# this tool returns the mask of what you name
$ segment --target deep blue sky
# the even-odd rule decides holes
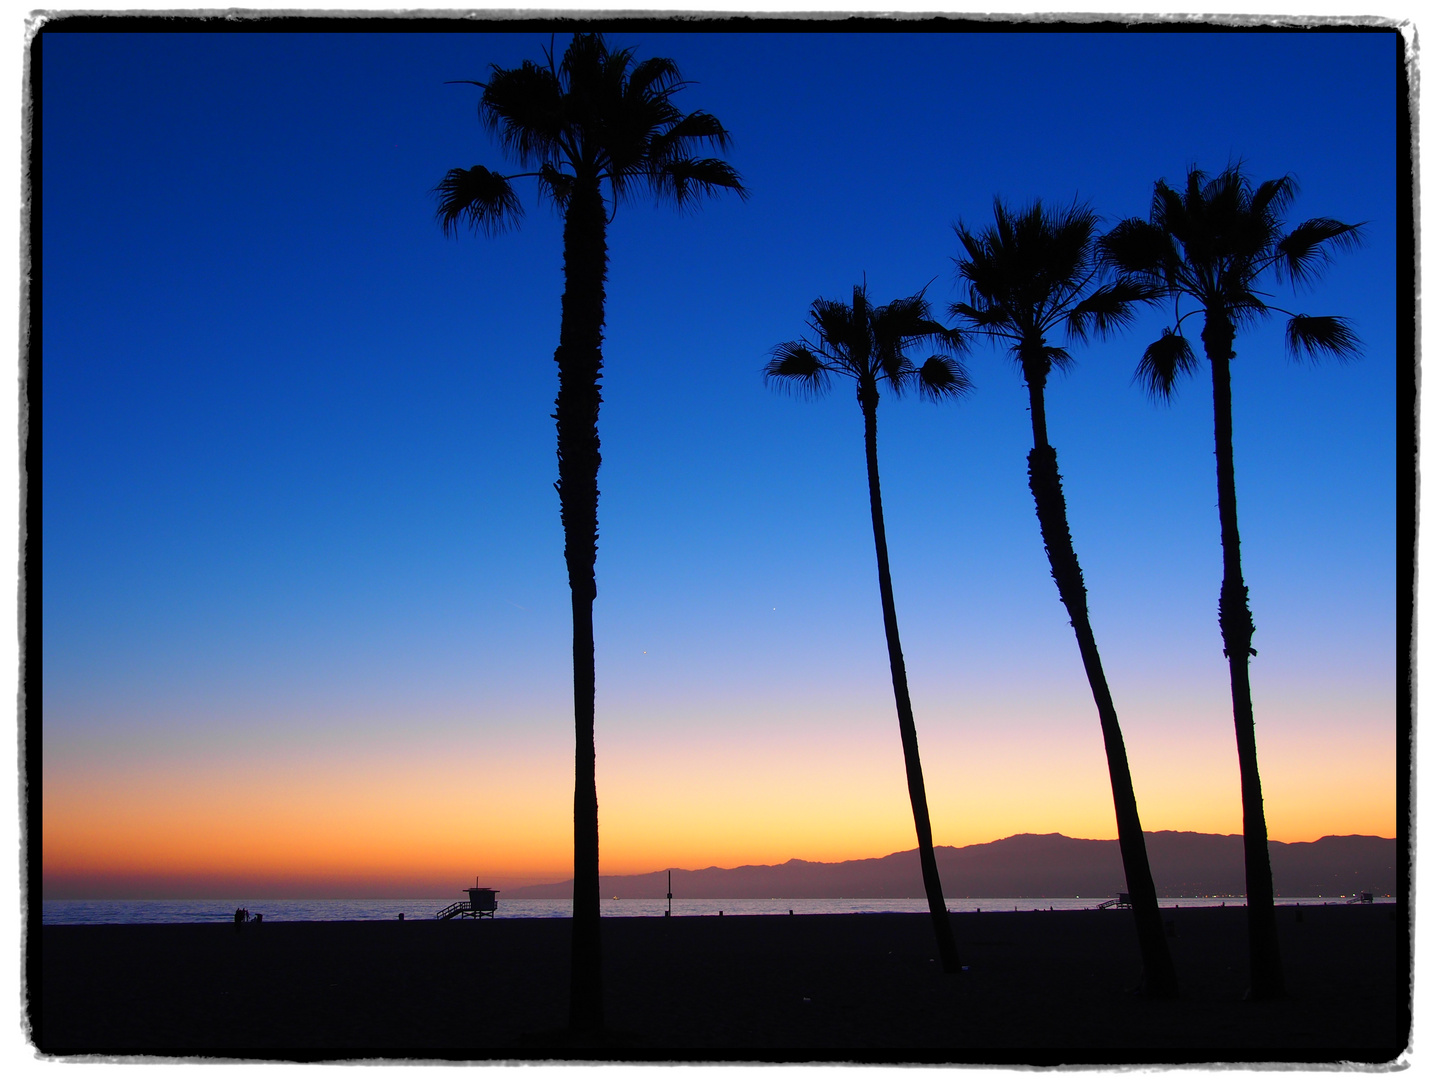
[[[197,775],[246,748],[318,762],[335,746],[382,756],[408,738],[474,755],[476,785],[496,784],[511,750],[568,769],[568,607],[556,500],[553,409],[560,284],[560,220],[527,189],[523,227],[500,238],[441,236],[430,190],[449,167],[506,163],[476,120],[473,78],[541,56],[548,34],[46,35],[43,72],[44,749],[48,788],[61,792],[158,762]],[[685,770],[720,760],[768,776],[781,730],[801,746],[875,737],[879,796],[894,802],[900,848],[908,823],[874,578],[859,410],[842,389],[817,404],[772,393],[759,376],[770,347],[802,333],[809,304],[866,280],[877,303],[927,287],[939,310],[956,298],[954,222],[983,226],[994,200],[1087,200],[1110,221],[1146,213],[1154,181],[1242,159],[1255,179],[1295,173],[1301,193],[1291,215],[1367,222],[1364,250],[1341,256],[1317,288],[1281,307],[1351,316],[1366,353],[1351,365],[1295,365],[1282,356],[1279,319],[1242,334],[1234,367],[1236,450],[1244,558],[1257,625],[1254,693],[1276,836],[1384,830],[1372,804],[1393,805],[1395,665],[1395,42],[1389,35],[1172,33],[1127,36],[1039,33],[842,35],[611,34],[611,44],[675,58],[692,85],[678,103],[715,113],[734,133],[733,161],[753,194],[682,216],[642,199],[620,208],[610,233],[597,634],[603,832],[608,760],[642,760],[670,784],[636,818],[685,796]],[[1030,428],[1018,372],[983,341],[968,360],[976,392],[959,405],[881,404],[881,466],[902,634],[937,811],[937,842],[966,843],[1024,830],[1096,835],[1093,812],[1043,827],[1006,776],[1061,772],[1083,746],[1084,798],[1108,813],[1098,732],[1069,627],[1049,576],[1024,475]],[[1234,752],[1215,610],[1220,571],[1208,373],[1158,408],[1130,382],[1136,359],[1164,322],[1157,311],[1108,344],[1076,348],[1076,370],[1050,383],[1049,417],[1100,644],[1132,743],[1145,826],[1239,831],[1201,797],[1185,815],[1187,763],[1196,793],[1230,781]],[[758,843],[755,858],[835,855],[759,779],[744,798],[769,808],[776,850]],[[726,859],[656,841],[654,863]],[[696,813],[724,832],[720,785]]]

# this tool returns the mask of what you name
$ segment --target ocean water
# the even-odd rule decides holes
[[[432,919],[455,898],[263,900],[238,897],[225,900],[43,900],[42,925],[231,923],[238,907],[263,915],[265,922],[352,921],[396,921],[402,912],[406,920]],[[675,916],[761,915],[879,913],[925,913],[928,909],[924,898],[868,899],[693,899],[674,900],[670,907]],[[1092,909],[1111,898],[1074,898],[950,898],[946,905],[953,913]],[[569,918],[571,911],[570,900],[506,899],[501,891],[496,918]],[[663,917],[666,901],[662,899],[602,899],[602,917]],[[1161,908],[1244,906],[1244,897],[1161,898]],[[1286,906],[1344,904],[1349,897],[1278,897],[1275,903]],[[1393,898],[1376,897],[1376,903],[1394,903]]]

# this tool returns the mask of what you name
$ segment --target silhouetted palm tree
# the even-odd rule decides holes
[[[1271,998],[1285,994],[1274,912],[1273,891],[1248,672],[1254,627],[1242,574],[1233,460],[1230,370],[1236,329],[1278,310],[1259,288],[1260,276],[1273,269],[1280,280],[1296,285],[1313,279],[1335,248],[1347,249],[1359,243],[1359,227],[1324,218],[1309,219],[1287,233],[1280,217],[1297,192],[1290,175],[1253,187],[1235,164],[1212,179],[1192,167],[1182,193],[1159,181],[1155,187],[1149,221],[1133,218],[1122,222],[1101,241],[1105,257],[1136,286],[1158,288],[1175,299],[1175,320],[1143,354],[1136,377],[1155,396],[1168,399],[1179,375],[1192,371],[1196,363],[1192,348],[1179,329],[1190,315],[1203,314],[1201,337],[1212,371],[1217,475],[1223,566],[1219,613],[1224,653],[1228,660],[1241,777],[1252,997]],[[1345,319],[1287,313],[1286,346],[1291,355],[1346,357],[1358,353],[1359,343]],[[1198,309],[1181,314],[1182,297],[1198,303]]]
[[[898,395],[910,386],[935,399],[959,396],[970,388],[961,363],[952,355],[965,347],[961,335],[932,320],[922,293],[874,309],[863,286],[856,286],[850,303],[818,299],[812,304],[810,322],[814,340],[789,341],[776,347],[765,370],[766,379],[813,396],[826,390],[832,375],[854,380],[863,418],[871,511],[884,624],[910,798],[916,827],[922,875],[944,971],[959,972],[960,963],[937,869],[917,737],[897,623],[884,524],[878,466],[876,417],[882,383]],[[932,343],[944,349],[916,367],[904,353],[914,346]]]
[[[960,224],[955,227],[965,254],[955,262],[968,299],[951,307],[970,326],[1008,344],[1028,389],[1034,447],[1028,456],[1030,485],[1052,574],[1072,624],[1099,716],[1110,776],[1121,853],[1142,952],[1145,992],[1163,998],[1176,994],[1176,979],[1160,916],[1121,730],[1090,624],[1085,586],[1071,537],[1055,451],[1048,442],[1044,392],[1051,370],[1067,368],[1073,361],[1066,349],[1049,344],[1049,336],[1058,329],[1081,341],[1089,333],[1103,334],[1131,320],[1136,302],[1150,299],[1153,291],[1128,283],[1106,282],[1096,263],[1095,242],[1098,216],[1080,203],[1062,210],[1046,211],[1039,202],[1022,211],[1012,211],[996,200],[994,225],[977,236]]]
[[[681,113],[671,99],[685,85],[673,60],[656,58],[635,61],[632,50],[610,51],[599,34],[575,34],[557,67],[550,51],[543,66],[527,61],[514,70],[492,66],[488,82],[465,81],[482,88],[479,117],[511,156],[530,171],[505,176],[481,166],[449,171],[436,189],[439,222],[450,236],[462,221],[479,231],[493,234],[517,223],[523,210],[510,181],[534,176],[541,196],[563,211],[564,278],[559,346],[555,352],[560,385],[556,403],[560,502],[572,603],[576,774],[574,802],[575,891],[572,930],[570,1025],[575,1031],[599,1031],[603,1025],[598,877],[598,806],[595,786],[593,605],[598,501],[600,375],[607,262],[606,229],[616,206],[642,188],[683,209],[724,188],[746,196],[738,174],[725,161],[692,156],[699,143],[728,147],[728,133],[716,118],[703,112]]]

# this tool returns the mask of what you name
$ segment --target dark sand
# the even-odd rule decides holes
[[[927,915],[779,916],[606,919],[604,931],[607,1024],[619,1035],[600,1050],[564,1047],[552,1035],[565,1024],[570,922],[557,919],[74,927],[43,927],[39,934],[41,984],[29,987],[34,1044],[43,1052],[312,1059],[357,1058],[955,1061],[964,1062],[1388,1061],[1399,1055],[1408,1039],[1409,993],[1397,993],[1397,959],[1405,930],[1393,905],[1355,906],[1282,909],[1280,927],[1290,998],[1276,1002],[1247,1002],[1245,912],[1238,907],[1166,910],[1183,997],[1155,1002],[1132,994],[1140,969],[1132,917],[1123,911],[957,914],[952,917],[968,972],[948,977],[939,970]]]

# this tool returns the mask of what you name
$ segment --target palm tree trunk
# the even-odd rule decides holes
[[[1116,815],[1119,845],[1144,965],[1143,991],[1151,997],[1174,997],[1179,988],[1164,933],[1120,726],[1089,620],[1086,591],[1070,533],[1055,450],[1047,442],[1042,381],[1027,377],[1035,446],[1029,456],[1029,480],[1052,573],[1074,629],[1084,667],[1099,714]]]
[[[897,709],[908,788],[915,821],[923,881],[943,969],[947,973],[960,972],[960,964],[937,867],[916,731],[898,630],[886,541],[879,479],[876,429],[877,391],[873,384],[860,387],[859,397],[865,419],[865,438],[870,500],[884,624]]]
[[[607,255],[605,234],[606,216],[598,182],[578,181],[566,210],[564,229],[564,267],[560,343],[555,354],[561,381],[556,403],[558,483],[572,606],[572,653],[576,744],[574,804],[574,877],[569,1024],[573,1032],[595,1033],[603,1027],[598,848],[598,806],[595,771],[595,683],[593,605],[596,594],[594,567],[596,557],[599,453],[598,420]]]
[[[1251,985],[1249,996],[1260,1000],[1284,997],[1285,991],[1274,906],[1273,883],[1259,769],[1248,669],[1254,626],[1242,573],[1234,470],[1232,414],[1229,364],[1233,356],[1234,327],[1227,316],[1208,314],[1202,337],[1212,370],[1218,494],[1222,547],[1223,571],[1218,617],[1230,674],[1232,704],[1241,779]]]

